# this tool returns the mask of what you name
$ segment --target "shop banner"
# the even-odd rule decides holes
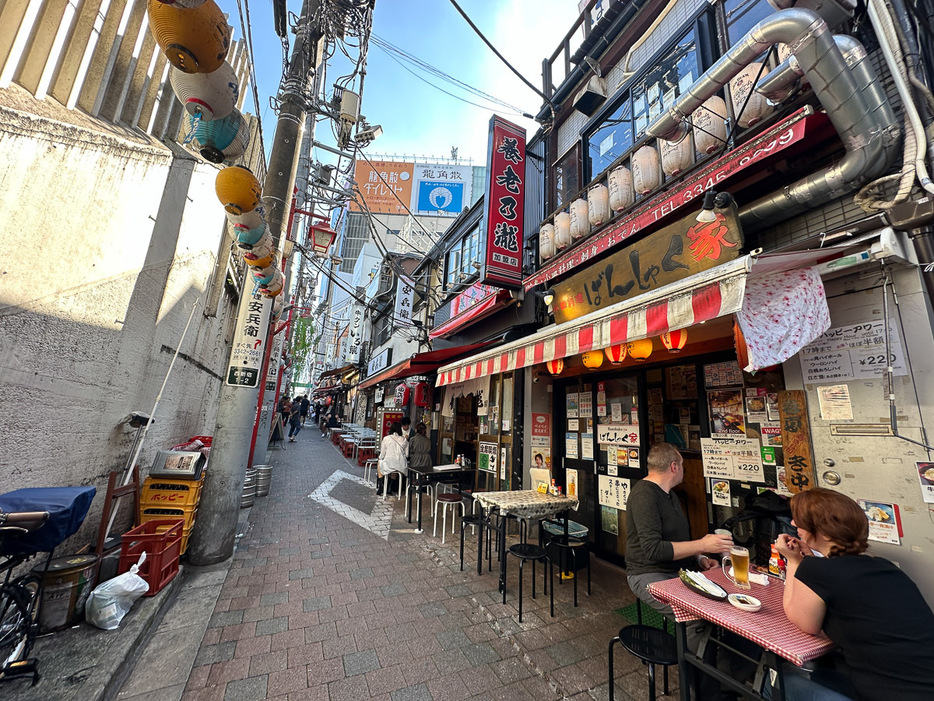
[[[486,242],[479,282],[509,289],[520,289],[522,279],[522,266],[525,176],[526,131],[520,127],[494,115],[491,119],[487,169],[486,204],[485,214]]]
[[[259,293],[259,287],[255,286],[252,293],[242,299],[239,307],[237,320],[226,378],[226,385],[250,387],[258,387],[260,380],[260,374],[266,347],[272,300]]]
[[[787,390],[778,393],[781,430],[781,445],[783,446],[786,486],[793,494],[811,488],[815,483],[815,471],[811,451],[810,429],[806,404],[806,396],[804,390]]]
[[[412,199],[412,187],[415,164],[409,162],[369,161],[361,159],[356,162],[354,179],[360,191],[366,208],[370,213],[395,214],[406,214]],[[350,211],[357,212],[365,210],[353,199],[350,203]]]
[[[410,325],[412,320],[411,317],[414,300],[414,283],[406,277],[398,275],[393,322],[406,326]]]

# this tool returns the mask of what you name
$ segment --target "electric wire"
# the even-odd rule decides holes
[[[238,12],[242,31],[245,38],[247,55],[250,66],[250,79],[255,108],[257,113],[257,127],[260,144],[261,163],[266,164],[265,149],[258,89],[258,77],[255,66],[249,8],[249,0],[237,0]]]

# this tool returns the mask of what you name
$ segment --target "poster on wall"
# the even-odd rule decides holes
[[[745,395],[747,422],[754,424],[760,424],[765,423],[769,420],[768,417],[766,403],[766,390],[761,388],[746,388]]]
[[[619,510],[609,506],[601,506],[601,527],[603,531],[615,535],[619,536]]]
[[[581,434],[581,459],[586,460],[594,460],[593,445],[593,433],[585,433],[587,432]]]
[[[606,506],[625,511],[630,489],[630,480],[626,478],[614,477],[606,475],[598,475],[598,503],[602,506]]]
[[[507,449],[504,445],[500,450],[500,479],[505,481],[507,479],[508,471],[508,464]]]
[[[612,402],[610,406],[611,408],[611,421],[614,423],[622,423],[622,410],[620,402]]]
[[[908,374],[897,329],[892,325],[887,335],[882,319],[854,325],[831,328],[799,352],[803,381],[808,384],[857,379],[869,379],[882,376],[890,362],[896,375],[904,376]],[[890,357],[886,358],[886,334],[888,338]]]
[[[745,435],[745,427],[744,410],[742,390],[717,390],[708,392],[708,401],[712,434],[740,434]]]
[[[579,425],[579,419],[569,419],[567,428],[569,432],[570,431],[576,432],[580,430]]]
[[[742,386],[743,382],[742,371],[737,361],[726,361],[728,362],[716,363],[704,366],[704,374],[705,386],[708,388],[729,387]]]
[[[901,545],[900,538],[903,534],[898,506],[897,504],[858,499],[858,503],[863,510],[869,522],[869,529],[868,540],[896,545]]]
[[[579,394],[579,414],[581,418],[591,417],[593,415],[592,394],[590,391],[586,391]]]
[[[478,469],[485,472],[496,474],[497,470],[497,451],[498,447],[496,443],[491,443],[479,442],[479,452]]]
[[[924,503],[934,503],[934,463],[930,462],[918,462],[916,465],[920,484]]]
[[[710,490],[713,506],[731,506],[731,502],[730,485],[728,481],[724,480],[710,480]]]
[[[550,414],[542,413],[532,413],[531,448],[533,456],[534,466],[538,468],[546,468],[550,470],[552,466],[551,447],[551,419]]]
[[[565,454],[568,459],[578,459],[578,434],[569,432],[565,434],[566,438],[566,445]]]
[[[568,419],[579,418],[579,396],[577,392],[568,392],[566,396],[566,415]]]
[[[605,447],[607,471],[610,476],[617,476],[619,473],[617,459],[617,455],[618,447],[611,445]]]
[[[704,477],[720,479],[733,479],[760,483],[765,481],[759,441],[745,436],[722,435],[709,438],[701,438],[703,469]]]
[[[574,469],[567,469],[565,474],[566,490],[567,497],[577,497],[578,472]]]
[[[819,404],[820,418],[827,421],[844,421],[853,419],[853,414],[848,385],[844,384],[819,386],[817,392]]]

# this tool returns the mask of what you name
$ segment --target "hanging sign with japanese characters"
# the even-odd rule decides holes
[[[787,390],[778,393],[781,430],[781,438],[784,455],[785,469],[785,484],[789,491],[796,493],[810,488],[815,485],[815,473],[813,461],[805,392],[801,390]]]
[[[480,282],[508,289],[520,289],[522,276],[523,225],[525,178],[526,130],[495,115],[491,118],[486,191],[486,246]]]
[[[410,325],[411,321],[412,308],[414,300],[414,283],[406,277],[400,275],[398,278],[395,302],[394,317],[395,324]]]
[[[357,364],[360,358],[360,352],[362,343],[364,308],[362,304],[354,304],[351,312],[348,330],[348,336],[342,348],[343,352],[342,362],[347,363]]]
[[[626,247],[598,263],[554,286],[555,293],[554,308],[556,324],[566,322],[594,311],[642,294],[738,258],[742,248],[742,238],[734,207],[716,212],[714,222],[698,222],[694,213]]]
[[[278,381],[281,361],[282,350],[284,342],[285,333],[278,333],[274,338],[267,370],[267,374],[265,391],[275,393]]]
[[[265,350],[272,300],[263,296],[257,288],[241,301],[226,378],[226,385],[257,387],[260,380],[260,373]]]
[[[621,510],[626,510],[631,484],[630,479],[610,476],[602,474],[598,476],[598,497],[600,506],[606,506]]]

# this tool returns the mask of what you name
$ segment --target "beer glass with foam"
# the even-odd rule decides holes
[[[743,547],[734,545],[730,550],[729,554],[725,556],[722,562],[722,568],[725,575],[738,587],[742,589],[750,589],[749,576],[749,553],[747,549]],[[733,572],[731,577],[728,568],[728,563],[732,564]]]

